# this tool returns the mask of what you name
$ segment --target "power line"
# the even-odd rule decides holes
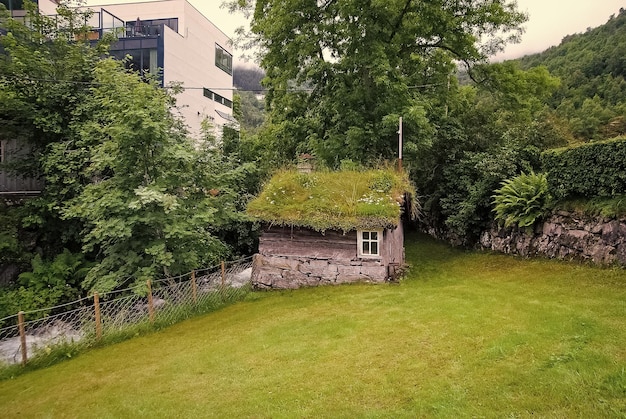
[[[8,76],[0,76],[5,80],[15,80],[35,82],[58,83],[64,83],[81,85],[92,86],[102,86],[108,83],[100,83],[92,81],[69,80],[65,79],[54,79],[38,78],[14,76]],[[257,89],[251,89],[249,90],[239,89],[235,87],[194,87],[186,86],[180,85],[182,86],[163,86],[166,88],[171,89],[180,88],[186,90],[200,90],[204,89],[215,90],[229,90],[233,91],[237,90],[242,91],[260,91]],[[266,89],[260,89],[263,90],[268,90]]]
[[[14,76],[8,76],[0,76],[4,80],[15,80],[33,82],[58,83],[64,83],[89,86],[102,86],[107,84],[91,81],[69,80],[65,79],[52,79],[38,78]],[[225,90],[232,91],[255,92],[267,91],[270,89],[242,89],[234,87],[197,87],[180,85],[182,86],[164,86],[164,88],[169,89],[198,90],[208,89],[209,90]],[[312,90],[310,89],[300,89],[303,90]]]
[[[53,79],[37,78],[14,76],[0,76],[5,80],[18,80],[34,82],[63,83],[91,86],[102,86],[107,84],[90,81],[85,81],[61,79]],[[267,92],[271,90],[267,88],[255,89],[245,89],[234,87],[200,87],[179,85],[181,86],[164,86],[164,88],[169,89],[196,90],[213,90],[249,92]],[[406,86],[407,89],[416,89],[441,86],[447,83],[433,83],[431,84],[427,84],[410,86]],[[292,92],[312,92],[314,88],[289,88],[285,91]]]

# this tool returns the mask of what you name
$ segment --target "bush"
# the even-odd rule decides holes
[[[19,275],[19,287],[9,290],[5,290],[0,296],[0,318],[17,314],[18,311],[29,311],[47,308],[79,299],[84,293],[80,284],[84,280],[86,273],[92,264],[86,260],[82,254],[75,254],[65,249],[63,253],[57,255],[53,261],[45,261],[37,254],[32,261],[32,272],[25,272]],[[42,310],[36,315],[43,316],[50,314],[50,310]]]
[[[536,174],[531,172],[529,175],[523,173],[513,178],[504,181],[501,188],[495,191],[496,193],[493,197],[495,206],[496,220],[504,222],[504,226],[508,227],[515,224],[521,227],[527,227],[531,226],[544,214],[548,207],[550,200],[550,196],[548,192],[548,182],[545,174]]]
[[[16,268],[16,274],[5,278],[7,285],[15,281],[18,272],[28,269],[30,261],[33,257],[29,250],[35,248],[32,244],[35,240],[32,235],[25,232],[20,226],[23,213],[21,206],[10,206],[0,201],[0,272],[12,266]]]
[[[613,197],[617,195],[626,193],[626,137],[606,141],[586,144],[571,148],[546,151],[541,155],[542,165],[546,173],[550,191],[555,198],[560,199],[582,197],[590,198],[597,197]]]
[[[503,147],[493,152],[464,152],[457,161],[449,163],[442,171],[439,189],[439,196],[440,213],[444,220],[444,224],[451,236],[460,238],[462,243],[470,245],[476,241],[482,231],[489,227],[491,221],[492,201],[493,192],[503,180],[519,172],[518,162],[522,161],[519,151]]]
[[[565,211],[581,213],[591,216],[599,216],[609,218],[615,218],[626,217],[626,195],[622,194],[612,197],[595,197],[590,199],[586,198],[570,199],[558,202],[558,208]]]

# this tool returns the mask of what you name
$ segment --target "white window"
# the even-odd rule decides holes
[[[380,256],[380,248],[382,241],[382,231],[357,231],[358,243],[358,252],[359,256],[365,257]]]

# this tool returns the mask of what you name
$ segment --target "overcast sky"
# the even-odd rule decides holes
[[[529,13],[529,20],[525,25],[526,31],[520,44],[510,45],[503,54],[498,55],[496,59],[516,58],[528,54],[542,51],[553,45],[558,45],[566,35],[585,32],[587,28],[593,28],[604,24],[612,14],[618,15],[620,7],[626,8],[626,0],[518,0],[518,10]],[[231,15],[224,9],[220,7],[224,0],[187,0],[225,33],[233,38],[235,28],[246,24],[245,19],[239,15]],[[88,5],[138,2],[138,0],[87,0]],[[237,61],[237,51],[235,51],[235,60]]]
[[[529,13],[529,19],[525,25],[526,31],[520,44],[511,45],[497,58],[517,58],[524,55],[543,51],[551,46],[558,45],[566,35],[585,32],[587,28],[593,28],[606,23],[611,15],[617,15],[621,7],[626,8],[626,0],[518,0],[518,10]]]

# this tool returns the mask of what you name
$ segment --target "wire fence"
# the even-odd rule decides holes
[[[35,356],[43,356],[64,345],[90,345],[106,338],[114,338],[118,335],[122,336],[146,326],[173,324],[197,314],[203,313],[242,299],[251,289],[250,282],[252,257],[230,262],[223,262],[217,266],[198,270],[176,277],[147,282],[141,285],[100,295],[96,293],[92,296],[59,306],[19,313],[0,320],[0,325],[8,325],[0,329],[0,365],[25,364]]]

